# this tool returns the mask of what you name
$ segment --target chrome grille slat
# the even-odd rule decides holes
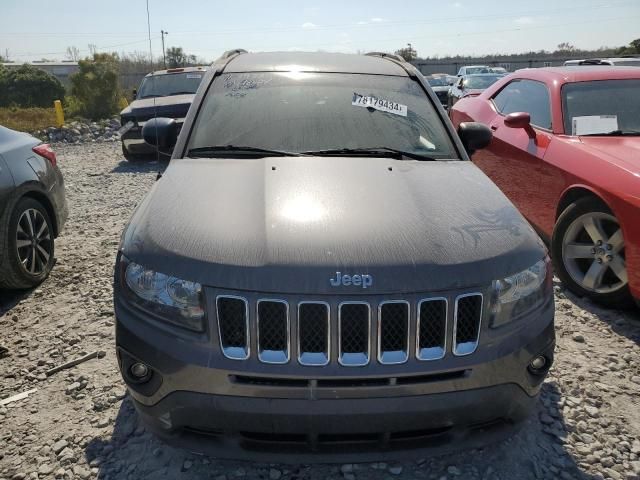
[[[330,307],[328,303],[322,302],[303,301],[298,303],[298,360],[300,364],[310,366],[320,366],[328,364],[330,360]]]
[[[260,299],[257,303],[257,347],[259,360],[264,363],[277,364],[287,363],[290,358],[290,335],[289,306],[287,302],[283,300],[271,299]]]
[[[368,364],[370,359],[371,325],[371,320],[370,305],[366,302],[353,301],[351,302],[342,302],[338,307],[338,342],[339,348],[338,357],[338,361],[341,365],[350,367],[355,366],[363,366]]]
[[[402,300],[380,302],[378,310],[378,361],[383,364],[400,364],[408,361],[409,343],[409,321],[410,309],[409,302]]]
[[[426,298],[419,301],[417,310],[416,357],[419,360],[437,360],[442,359],[445,355],[447,343],[446,342],[446,334],[448,307],[448,303],[447,298],[443,297]]]
[[[216,298],[216,312],[220,345],[223,355],[229,359],[238,360],[244,360],[249,357],[250,351],[249,316],[248,302],[245,298],[231,295],[221,295]]]
[[[468,293],[456,297],[455,304],[454,326],[453,333],[453,353],[457,356],[462,356],[472,354],[477,348],[479,339],[483,306],[483,296],[479,293]]]
[[[415,360],[424,361],[440,360],[446,356],[449,342],[453,343],[450,350],[455,356],[469,355],[477,351],[482,324],[483,296],[481,292],[471,292],[452,297],[445,296],[406,300],[385,300],[378,302],[376,331],[372,332],[371,302],[367,301],[344,301],[337,306],[337,354],[332,357],[341,365],[347,367],[368,365],[371,361],[371,350],[375,342],[377,363],[385,365],[400,364],[409,360],[409,350],[415,348]],[[320,300],[301,300],[294,303],[297,313],[297,323],[292,330],[289,302],[283,299],[262,298],[251,300],[241,296],[222,294],[215,297],[218,337],[223,355],[232,360],[247,360],[251,355],[251,330],[256,336],[253,347],[257,347],[256,359],[263,363],[276,364],[289,363],[291,356],[291,335],[295,335],[297,363],[306,366],[321,366],[329,364],[332,360],[331,319],[331,304]],[[448,328],[449,302],[451,297],[453,326]],[[415,345],[410,334],[415,323]],[[250,313],[255,316],[255,320],[250,320]],[[415,313],[415,321],[411,319]]]

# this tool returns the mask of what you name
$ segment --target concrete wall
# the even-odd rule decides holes
[[[460,67],[467,65],[486,65],[506,68],[509,73],[523,68],[536,68],[554,66],[562,66],[565,61],[573,58],[567,57],[518,58],[495,60],[488,60],[484,58],[467,59],[419,60],[412,62],[424,75],[429,75],[435,73],[443,73],[456,75]]]

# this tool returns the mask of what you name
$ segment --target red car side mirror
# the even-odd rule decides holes
[[[535,138],[535,132],[531,126],[530,121],[530,114],[526,112],[514,112],[509,114],[505,117],[504,122],[505,126],[512,128],[522,128],[526,130],[530,138]]]

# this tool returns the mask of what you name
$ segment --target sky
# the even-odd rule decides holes
[[[534,2],[495,0],[318,0],[313,1],[247,0],[238,1],[202,0],[149,0],[152,53],[157,58],[162,52],[160,29],[167,31],[165,46],[182,46],[186,52],[211,61],[227,49],[242,48],[252,51],[326,51],[352,53],[360,51],[394,51],[410,43],[420,56],[468,55],[553,50],[560,42],[568,42],[579,48],[594,49],[603,46],[621,46],[640,36],[640,0],[538,0]],[[146,0],[0,0],[0,54],[14,61],[38,60],[42,58],[64,60],[67,47],[76,46],[83,57],[89,53],[89,43],[106,52],[149,52]]]

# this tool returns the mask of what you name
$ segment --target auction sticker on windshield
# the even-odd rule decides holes
[[[407,106],[392,101],[371,96],[365,96],[354,92],[352,99],[352,105],[367,108],[373,108],[377,110],[406,117],[407,115]]]

